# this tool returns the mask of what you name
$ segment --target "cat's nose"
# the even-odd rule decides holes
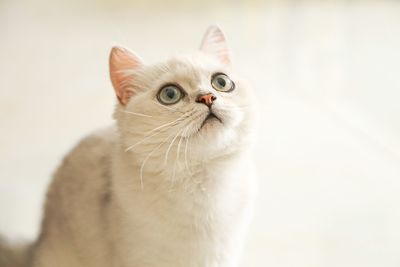
[[[206,105],[210,108],[213,103],[217,98],[214,94],[210,93],[207,94],[201,95],[200,95],[197,97],[196,102],[205,104]]]

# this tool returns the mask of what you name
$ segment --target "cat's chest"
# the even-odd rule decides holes
[[[216,264],[218,258],[222,263],[222,258],[225,258],[225,253],[230,251],[229,247],[233,246],[233,242],[236,238],[237,230],[241,228],[244,211],[240,205],[233,206],[233,201],[228,205],[221,205],[215,197],[192,193],[175,191],[166,196],[156,199],[151,203],[136,206],[137,210],[129,219],[129,223],[125,222],[120,229],[119,241],[122,241],[123,247],[129,247],[128,255],[121,257],[130,262],[136,263],[146,258],[147,263],[140,266],[172,266],[176,267],[205,266],[220,266]],[[142,248],[151,246],[151,251]]]
[[[185,234],[195,236],[197,232],[201,237],[205,232],[211,233],[232,224],[232,220],[236,220],[241,217],[250,202],[251,194],[250,178],[238,172],[229,174],[203,172],[183,178],[181,183],[177,182],[151,189],[138,192],[131,203],[131,217],[134,222],[139,222],[143,225],[149,225],[149,227],[165,233],[171,233],[178,232],[181,237],[185,239]]]
[[[150,183],[149,174],[143,189],[137,188],[133,193],[131,188],[125,186],[120,188],[119,194],[120,198],[119,205],[124,208],[117,218],[116,228],[119,233],[118,239],[124,247],[129,247],[129,253],[122,258],[126,258],[128,262],[137,262],[144,258],[154,260],[147,266],[217,266],[210,263],[222,256],[235,241],[240,228],[245,224],[247,210],[251,204],[251,178],[248,173],[238,169],[234,171],[205,171],[188,174],[184,177],[176,176],[178,181],[170,183]],[[152,177],[153,181],[168,180],[164,177]],[[143,246],[152,247],[151,251],[143,250]]]

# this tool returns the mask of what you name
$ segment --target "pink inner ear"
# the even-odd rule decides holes
[[[226,39],[222,31],[219,27],[215,26],[210,26],[206,32],[203,38],[200,48],[200,50],[212,55],[216,56],[223,64],[230,64],[231,62],[229,54],[229,50],[227,45],[226,43]]]
[[[119,101],[122,105],[126,105],[130,99],[133,94],[132,87],[134,81],[132,75],[127,73],[142,66],[142,62],[139,57],[132,52],[125,48],[114,46],[110,54],[110,61],[109,63],[111,80],[116,94]]]

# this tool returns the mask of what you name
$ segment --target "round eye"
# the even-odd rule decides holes
[[[212,85],[214,89],[219,90],[217,91],[228,92],[233,91],[235,86],[234,82],[226,75],[221,73],[217,74],[212,77],[211,84]]]
[[[183,95],[181,90],[177,87],[173,85],[167,85],[160,90],[158,94],[158,99],[161,103],[165,105],[169,105],[177,103],[182,97]]]

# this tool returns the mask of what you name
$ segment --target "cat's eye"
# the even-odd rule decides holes
[[[166,85],[168,86],[164,86],[159,92],[157,97],[159,101],[160,102],[165,105],[169,105],[177,103],[183,96],[181,89],[174,85]]]
[[[234,82],[225,74],[221,73],[218,73],[212,76],[211,83],[212,87],[217,90],[223,92],[230,92],[234,90],[235,86]]]

